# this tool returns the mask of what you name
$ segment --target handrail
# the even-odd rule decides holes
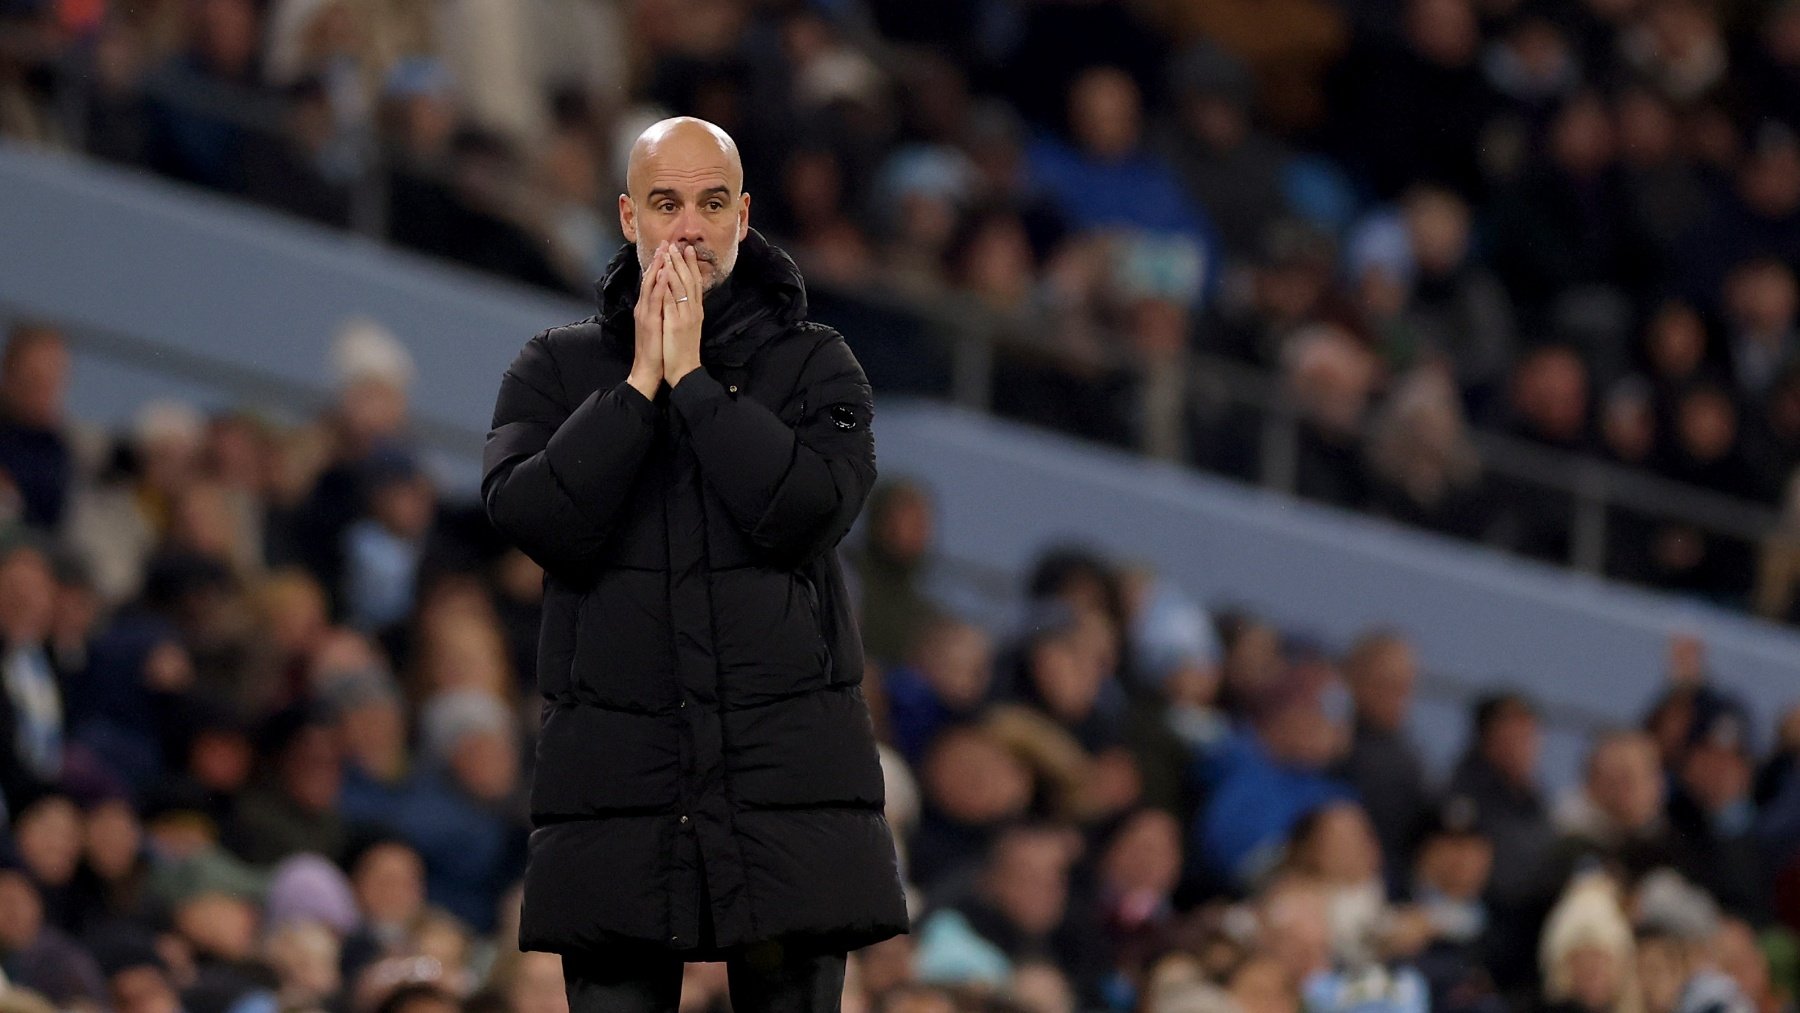
[[[1552,449],[1516,437],[1470,425],[1468,434],[1485,468],[1498,475],[1544,485],[1570,495],[1579,502],[1593,501],[1654,517],[1690,521],[1707,530],[1750,541],[1761,541],[1779,525],[1781,513],[1763,504],[1610,462],[1596,456]],[[1210,353],[1186,352],[1187,396],[1191,403],[1197,388],[1223,394],[1228,400],[1264,413],[1266,424],[1277,429],[1297,424],[1296,407],[1275,377],[1254,367]],[[965,341],[954,342],[951,351],[960,357],[992,357],[1004,324],[995,313],[970,301],[957,305],[960,336],[977,338],[976,347]],[[1116,342],[1097,354],[1085,348],[1052,351],[1082,365],[1144,372],[1151,367],[1115,350]],[[944,306],[923,306],[904,295],[885,289],[871,293],[871,302],[908,306],[917,313],[944,313]],[[1265,467],[1264,483],[1291,492],[1291,460]],[[1007,331],[1006,344],[1049,349],[1032,331]],[[1279,433],[1264,442],[1286,443]]]
[[[297,412],[320,412],[336,400],[328,388],[296,381],[211,355],[170,346],[81,321],[58,319],[55,323],[72,348],[114,362],[181,379],[201,379],[251,403],[275,404]],[[1019,573],[964,557],[939,554],[933,562],[935,571],[960,587],[1001,608],[1017,604],[1022,583]],[[414,416],[409,429],[426,446],[479,460],[484,432],[440,419]],[[1491,688],[1486,682],[1438,670],[1421,671],[1418,690],[1426,696],[1465,703]],[[1619,723],[1616,717],[1554,701],[1537,702],[1546,722],[1584,735]],[[17,305],[0,299],[0,323],[36,318]]]
[[[1515,437],[1475,429],[1470,434],[1484,461],[1498,473],[1534,479],[1553,473],[1560,488],[1583,496],[1595,481],[1610,491],[1613,504],[1633,511],[1673,519],[1692,519],[1706,529],[1755,542],[1766,536],[1780,523],[1780,511],[1751,501],[1588,456],[1553,450]]]

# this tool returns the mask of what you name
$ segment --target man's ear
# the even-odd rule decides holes
[[[634,243],[638,242],[638,236],[635,218],[635,207],[628,194],[620,193],[618,200],[619,217],[621,231],[626,241]]]
[[[738,215],[737,239],[740,243],[747,237],[751,199],[751,195],[747,192],[742,192],[740,199],[740,209]]]

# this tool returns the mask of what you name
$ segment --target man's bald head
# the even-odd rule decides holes
[[[657,122],[645,130],[632,146],[627,167],[627,192],[619,196],[621,230],[636,245],[640,267],[646,269],[657,246],[665,240],[679,246],[694,246],[709,290],[727,277],[735,263],[739,244],[747,232],[750,198],[743,190],[743,169],[736,142],[717,125],[692,117],[676,117]]]
[[[642,200],[646,171],[672,163],[693,169],[716,168],[723,172],[734,192],[741,191],[743,184],[743,169],[737,145],[727,132],[713,123],[693,117],[683,116],[661,120],[644,130],[635,141],[630,152],[627,171],[628,190],[633,197]]]

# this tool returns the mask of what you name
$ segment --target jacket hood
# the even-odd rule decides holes
[[[705,318],[701,342],[707,361],[727,365],[742,365],[757,348],[774,336],[807,317],[808,306],[804,280],[790,256],[751,227],[739,247],[737,262],[727,280],[704,296]],[[630,347],[634,312],[641,280],[635,244],[627,242],[615,254],[595,287],[599,315],[607,340]]]

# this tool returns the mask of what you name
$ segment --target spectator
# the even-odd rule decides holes
[[[266,937],[261,958],[277,979],[276,1002],[297,1005],[322,1002],[334,996],[341,988],[338,939],[325,925],[311,921],[297,921],[277,927]]]
[[[183,1008],[179,996],[170,979],[169,971],[150,943],[131,940],[116,943],[107,949],[104,964],[108,997],[113,1007],[123,1013],[175,1013]]]
[[[0,637],[6,652],[0,671],[5,690],[0,697],[0,789],[8,808],[16,811],[60,779],[64,764],[65,707],[61,689],[45,648],[52,629],[55,586],[46,552],[29,540],[14,538],[11,545],[0,548]]]
[[[1311,689],[1290,678],[1290,685],[1274,687],[1259,705],[1251,728],[1237,733],[1214,754],[1196,762],[1195,774],[1208,788],[1210,798],[1190,831],[1190,857],[1204,863],[1206,873],[1222,884],[1242,891],[1273,867],[1283,843],[1298,820],[1315,808],[1351,797],[1351,788],[1325,773],[1344,751],[1344,730],[1327,716]]]
[[[1192,753],[1208,751],[1230,733],[1227,721],[1217,706],[1221,685],[1222,646],[1209,614],[1172,583],[1145,565],[1127,569],[1122,581],[1131,616],[1128,640],[1137,656],[1135,688],[1129,686],[1126,737],[1141,779],[1143,802],[1179,815],[1189,813],[1194,806],[1184,779]]]
[[[857,577],[863,593],[859,608],[865,653],[880,661],[896,661],[908,657],[935,608],[922,586],[934,539],[934,512],[927,491],[917,483],[902,481],[885,485],[872,494],[867,514],[863,551],[855,557]]]
[[[92,956],[56,928],[45,923],[41,898],[28,877],[17,869],[0,869],[0,962],[10,983],[41,993],[55,1003],[67,1005],[101,1000],[103,990],[100,971]]]
[[[75,881],[81,850],[82,819],[78,809],[70,799],[61,795],[45,795],[20,808],[14,822],[13,838],[20,862],[36,888],[43,906],[45,921],[59,929],[70,932],[74,926]]]
[[[1617,463],[1630,467],[1647,467],[1655,464],[1659,441],[1656,406],[1651,385],[1640,376],[1629,376],[1611,387],[1601,407],[1600,436],[1609,458]]]
[[[1489,965],[1502,988],[1513,989],[1535,974],[1538,917],[1544,871],[1556,839],[1539,781],[1542,740],[1541,723],[1535,704],[1521,694],[1508,692],[1483,697],[1473,708],[1469,748],[1455,768],[1446,789],[1447,799],[1468,799],[1476,814],[1476,829],[1493,844],[1493,871],[1487,894],[1494,922]]]
[[[1218,256],[1212,227],[1203,210],[1191,205],[1169,165],[1143,148],[1141,94],[1129,75],[1115,68],[1098,67],[1085,71],[1068,90],[1068,116],[1072,146],[1048,138],[1034,144],[1029,154],[1032,175],[1048,191],[1073,229],[1125,228],[1182,240],[1200,261],[1206,289],[1216,283]]]
[[[1684,750],[1676,759],[1676,780],[1669,804],[1670,824],[1703,859],[1684,870],[1725,907],[1760,924],[1768,919],[1771,879],[1761,843],[1755,835],[1755,807],[1751,792],[1753,771],[1748,740],[1748,716],[1724,696],[1710,692],[1696,709]]]
[[[417,777],[423,782],[388,819],[417,849],[427,868],[428,897],[480,933],[492,930],[500,894],[509,885],[524,856],[513,849],[523,841],[519,832],[517,736],[512,715],[491,695],[465,690],[440,694],[426,704],[421,717],[421,764]]]
[[[1781,372],[1793,362],[1800,345],[1800,287],[1791,268],[1778,259],[1756,259],[1737,266],[1727,275],[1723,302],[1730,329],[1728,342],[1733,371],[1739,390],[1751,398],[1760,398],[1770,391]]]
[[[1622,196],[1626,204],[1631,230],[1648,241],[1650,249],[1637,252],[1634,259],[1658,278],[1668,277],[1676,260],[1678,242],[1693,229],[1711,197],[1698,170],[1680,149],[1682,136],[1676,110],[1654,87],[1627,85],[1615,101],[1620,152]]]
[[[346,975],[353,977],[371,962],[398,955],[407,947],[422,924],[426,909],[424,864],[417,852],[401,840],[379,837],[367,845],[351,862],[351,880],[359,915],[359,927],[343,941],[343,962]]]
[[[321,715],[294,707],[272,718],[259,736],[264,774],[244,796],[233,832],[233,850],[247,861],[264,865],[299,852],[317,853],[336,860],[344,852],[347,829],[338,809],[342,775],[341,751],[334,730]]]
[[[1682,292],[1691,299],[1710,305],[1723,290],[1723,281],[1733,268],[1756,257],[1773,257],[1792,264],[1800,252],[1800,137],[1783,124],[1763,124],[1755,131],[1750,150],[1735,178],[1733,188],[1717,197],[1708,213],[1696,223],[1694,231],[1683,239],[1675,270]]]
[[[1705,321],[1694,305],[1681,301],[1666,301],[1656,308],[1644,329],[1643,352],[1656,403],[1658,431],[1667,433],[1674,420],[1676,403],[1683,392],[1699,381],[1709,378],[1711,353],[1709,332]]]
[[[1528,353],[1517,366],[1512,378],[1509,428],[1515,436],[1553,449],[1584,453],[1589,445],[1589,374],[1586,366],[1572,348],[1549,345]],[[1569,560],[1573,502],[1565,492],[1513,478],[1503,492],[1506,514],[1503,529],[1509,545],[1522,554],[1548,560]]]
[[[1371,499],[1374,511],[1404,523],[1470,539],[1481,539],[1489,525],[1489,510],[1479,456],[1470,439],[1458,392],[1440,371],[1420,368],[1399,379],[1371,422],[1365,451],[1372,484]]]
[[[1471,799],[1457,796],[1444,804],[1419,840],[1409,893],[1408,919],[1401,931],[1414,933],[1404,942],[1420,946],[1412,960],[1431,989],[1431,1008],[1464,1013],[1496,1013],[1505,1008],[1488,967],[1492,926],[1485,897],[1494,865],[1495,845],[1478,830],[1480,815]]]
[[[148,899],[145,888],[150,862],[144,847],[144,830],[138,815],[127,799],[116,797],[100,801],[87,812],[83,829],[83,856],[75,878],[76,930],[91,939],[106,931],[147,918]]]
[[[1428,999],[1424,982],[1409,967],[1390,972],[1379,964],[1344,965],[1333,961],[1327,899],[1319,886],[1302,880],[1289,880],[1265,892],[1260,903],[1260,937],[1265,950],[1275,956],[1302,997],[1304,1010],[1341,1010],[1362,1007],[1394,1011],[1421,1011]]]
[[[1703,383],[1689,390],[1677,404],[1672,444],[1664,470],[1670,477],[1694,485],[1751,498],[1762,491],[1742,451],[1738,407],[1723,390]],[[1741,545],[1724,538],[1704,535],[1689,525],[1671,525],[1663,531],[1676,531],[1693,546],[1689,550],[1667,553],[1659,560],[1666,583],[1723,596],[1743,594],[1743,573],[1749,567]]]
[[[1573,882],[1558,902],[1545,927],[1540,951],[1543,970],[1543,993],[1550,1009],[1588,1013],[1625,1013],[1642,1008],[1631,927],[1620,905],[1616,886],[1603,875],[1587,874]]]
[[[1507,364],[1514,355],[1516,340],[1512,310],[1499,281],[1474,255],[1471,212],[1465,199],[1446,189],[1420,185],[1404,194],[1399,209],[1407,234],[1415,270],[1407,319],[1421,360],[1447,362],[1463,395],[1478,409],[1490,403],[1501,385]]]
[[[942,616],[925,625],[911,664],[886,669],[883,686],[888,699],[889,715],[897,747],[909,762],[917,763],[936,734],[949,723],[971,717],[988,701],[993,681],[993,654],[987,633],[972,624]]]
[[[1657,925],[1645,925],[1637,930],[1638,974],[1644,995],[1644,1007],[1647,1013],[1692,1013],[1703,1011],[1749,1013],[1749,1003],[1738,991],[1734,981],[1716,969],[1697,964],[1693,954],[1694,944],[1677,932]]]
[[[910,872],[917,886],[928,893],[942,880],[963,872],[981,859],[997,831],[1008,821],[1024,815],[1031,803],[1034,786],[1029,769],[990,733],[979,726],[955,725],[945,729],[931,744],[920,770],[924,795],[919,828],[910,848]]]
[[[149,98],[146,156],[151,168],[176,179],[232,193],[242,193],[246,183],[244,157],[247,134],[272,122],[276,114],[270,95],[263,89],[257,48],[260,31],[258,10],[251,0],[204,0],[192,5],[186,50],[151,74],[144,87]],[[195,101],[196,96],[211,94],[223,98],[209,109]]]
[[[1334,282],[1336,247],[1329,235],[1299,221],[1285,218],[1272,223],[1259,235],[1255,255],[1246,266],[1248,292],[1215,307],[1221,319],[1206,337],[1217,344],[1220,352],[1265,366],[1279,365],[1290,336],[1317,322],[1348,316]]]
[[[1666,819],[1666,789],[1653,739],[1641,732],[1613,732],[1598,739],[1589,755],[1582,786],[1569,794],[1559,806],[1555,819],[1561,834],[1549,882],[1557,885],[1568,880],[1570,872],[1590,860],[1622,877],[1635,877],[1663,865],[1692,869],[1687,843],[1673,833]]]
[[[16,324],[9,333],[4,351],[0,353],[0,468],[20,499],[19,521],[52,534],[60,529],[77,472],[77,461],[68,430],[64,403],[71,363],[63,334],[46,324]]]
[[[1070,733],[1086,751],[1095,754],[1122,744],[1125,700],[1117,678],[1119,650],[1116,630],[1097,612],[1075,610],[1063,602],[1054,601],[1038,605],[1028,617],[1023,639],[1008,656],[1016,660],[1002,691],[1003,695],[1041,713]]]
[[[1284,185],[1289,157],[1280,144],[1257,128],[1252,119],[1254,84],[1248,68],[1221,48],[1202,42],[1179,56],[1170,67],[1171,90],[1176,106],[1175,124],[1162,143],[1168,160],[1182,178],[1190,203],[1209,212],[1217,225],[1224,254],[1234,262],[1253,259],[1268,225],[1288,210]]]
[[[1719,969],[1731,978],[1740,993],[1755,1013],[1774,1013],[1784,1007],[1784,999],[1773,982],[1769,959],[1758,946],[1754,930],[1742,919],[1724,918],[1712,942]]]
[[[1367,479],[1360,452],[1364,421],[1378,377],[1376,362],[1348,331],[1334,325],[1321,324],[1300,331],[1290,338],[1283,352],[1288,383],[1300,411],[1302,424],[1294,478],[1295,490],[1302,497],[1344,507],[1360,505],[1368,499]]]
[[[1549,126],[1549,162],[1543,168],[1529,171],[1512,194],[1497,201],[1495,224],[1499,234],[1496,262],[1514,295],[1527,305],[1549,307],[1562,299],[1596,289],[1615,294],[1622,286],[1643,283],[1645,268],[1638,263],[1644,245],[1626,214],[1617,161],[1619,141],[1612,114],[1601,95],[1585,91],[1566,100]],[[1529,321],[1541,328],[1549,319]]]
[[[1344,676],[1354,704],[1354,719],[1349,748],[1334,773],[1359,793],[1376,836],[1387,884],[1397,892],[1412,864],[1412,848],[1430,804],[1423,764],[1406,727],[1418,668],[1412,645],[1396,631],[1378,630],[1362,635],[1344,660]]]
[[[1365,809],[1353,802],[1336,802],[1311,811],[1295,824],[1290,835],[1283,872],[1304,878],[1324,892],[1332,951],[1337,960],[1351,966],[1364,966],[1386,955],[1385,925],[1391,918],[1382,871],[1382,853]]]
[[[343,321],[332,341],[332,366],[338,386],[338,402],[327,418],[332,443],[329,460],[287,519],[296,559],[271,559],[272,564],[298,563],[306,566],[332,599],[332,616],[343,616],[345,530],[369,508],[365,472],[378,453],[403,453],[410,448],[408,390],[416,371],[411,355],[393,332],[372,319],[358,317]]]
[[[379,632],[406,618],[415,597],[414,586],[436,511],[436,494],[430,480],[408,456],[388,451],[375,456],[365,466],[365,486],[369,513],[345,530],[344,558],[347,570],[344,596],[352,625],[367,632]]]
[[[1111,970],[1128,981],[1138,980],[1147,968],[1156,942],[1168,929],[1175,917],[1173,900],[1182,865],[1180,824],[1169,813],[1154,809],[1140,809],[1121,818],[1096,848],[1097,882],[1096,910],[1107,937]]]
[[[154,401],[138,408],[128,444],[116,449],[112,464],[92,487],[83,489],[70,506],[68,540],[91,569],[97,589],[106,603],[115,606],[142,591],[146,563],[170,530],[174,505],[180,494],[198,475],[204,422],[190,405],[173,401]]]
[[[1750,65],[1746,69],[1751,85],[1751,94],[1757,95],[1757,103],[1766,114],[1800,130],[1800,108],[1787,90],[1788,84],[1800,77],[1800,18],[1791,6],[1779,5],[1767,11],[1755,27],[1756,43],[1750,54]]]
[[[342,229],[352,226],[352,187],[360,170],[350,145],[339,134],[327,81],[309,77],[295,82],[283,89],[284,106],[279,123],[266,133],[252,133],[241,144],[242,193],[246,199],[306,219]]]
[[[1084,924],[1081,909],[1070,902],[1069,868],[1074,857],[1070,835],[1054,827],[1021,827],[1002,833],[994,842],[974,894],[946,909],[973,931],[973,939],[998,951],[1010,971],[1027,961],[1041,957],[1073,972],[1076,989],[1089,1002],[1097,991],[1099,944],[1094,925]],[[924,967],[954,958],[934,952],[934,946],[950,943],[923,942],[917,958]],[[921,932],[930,932],[930,918]]]
[[[1337,114],[1332,117],[1339,147],[1360,179],[1384,199],[1397,196],[1411,180],[1422,179],[1443,183],[1466,197],[1480,192],[1482,179],[1476,156],[1495,98],[1480,69],[1480,29],[1468,0],[1411,0],[1404,7],[1402,36],[1396,41],[1365,37],[1334,72],[1344,86],[1332,90]]]

